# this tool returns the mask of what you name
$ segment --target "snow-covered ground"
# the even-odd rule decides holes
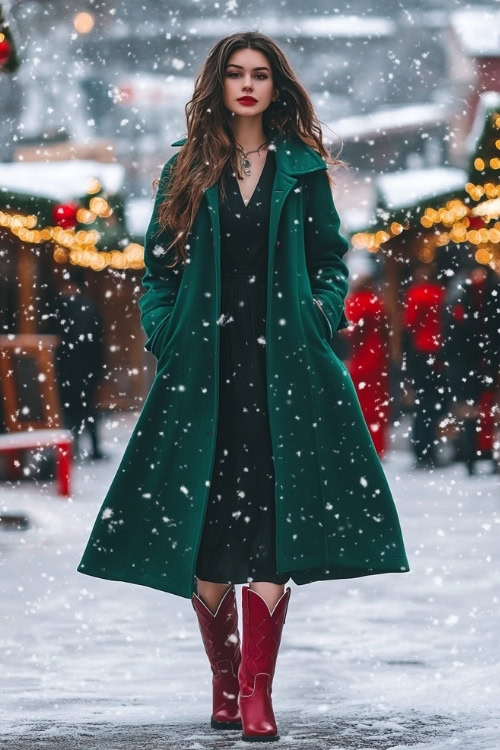
[[[412,571],[298,586],[294,584],[273,686],[274,706],[283,745],[318,750],[418,748],[422,750],[496,750],[500,749],[499,582],[500,483],[486,463],[479,463],[479,475],[468,479],[462,466],[452,466],[432,472],[410,471],[411,457],[405,450],[394,450],[384,465],[396,500]],[[1,649],[3,666],[0,675],[1,710],[0,745],[13,749],[50,748],[79,749],[178,748],[189,749],[245,747],[238,731],[219,733],[209,728],[211,674],[190,600],[143,587],[87,577],[75,572],[90,530],[135,419],[128,413],[104,421],[105,449],[113,455],[109,462],[79,464],[75,469],[74,494],[70,501],[59,499],[50,483],[39,486],[24,480],[18,488],[1,487],[1,512],[26,512],[32,525],[26,530],[0,532]]]

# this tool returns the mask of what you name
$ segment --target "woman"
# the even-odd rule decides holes
[[[262,741],[279,739],[271,699],[272,681],[291,589],[283,587],[290,578],[299,585],[314,581],[409,570],[396,509],[347,370],[328,345],[333,331],[348,326],[343,307],[347,287],[347,268],[341,259],[346,249],[326,172],[328,155],[309,99],[279,48],[266,36],[254,32],[233,34],[215,45],[196,81],[193,97],[187,107],[188,137],[171,145],[183,146],[165,165],[145,243],[144,293],[139,302],[147,346],[158,359],[155,380],[96,522],[78,570],[89,575],[137,583],[191,598],[213,674],[213,728],[243,728],[242,739]],[[240,648],[234,584],[245,583],[242,590],[243,636]]]

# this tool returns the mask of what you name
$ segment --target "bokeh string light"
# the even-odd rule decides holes
[[[447,201],[444,206],[438,208],[426,207],[413,223],[407,220],[403,223],[393,221],[386,228],[371,232],[360,232],[353,235],[351,241],[354,248],[376,253],[388,242],[405,231],[415,228],[417,220],[424,229],[432,230],[419,251],[419,258],[425,262],[431,262],[435,256],[436,248],[452,243],[459,244],[467,243],[476,247],[475,258],[478,263],[500,268],[500,221],[494,221],[500,218],[500,185],[491,181],[481,184],[478,179],[477,183],[469,182],[463,187],[469,198],[476,206],[467,205],[464,201],[458,198]],[[473,162],[473,167],[479,173],[483,173],[487,170],[500,170],[500,158],[496,156],[487,159],[477,156]],[[500,114],[496,111],[492,116],[493,127],[500,130]],[[494,144],[496,149],[500,151],[500,139],[496,138]],[[492,227],[485,226],[494,220]]]
[[[144,267],[144,247],[137,243],[130,243],[121,250],[99,251],[96,245],[100,238],[100,234],[95,230],[81,230],[65,229],[60,226],[47,226],[41,229],[36,229],[37,221],[36,215],[10,214],[0,211],[0,226],[8,229],[25,244],[41,244],[51,240],[54,244],[53,258],[58,263],[69,263],[99,271],[107,267],[118,269],[139,269]]]

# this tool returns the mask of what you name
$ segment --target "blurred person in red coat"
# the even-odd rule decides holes
[[[437,425],[442,413],[446,390],[442,357],[443,341],[442,322],[446,288],[437,280],[436,269],[433,265],[420,265],[413,271],[413,279],[406,292],[404,300],[403,329],[403,339],[404,349],[407,356],[408,372],[415,394],[415,405],[412,437],[411,442],[415,457],[414,468],[430,468],[436,466],[437,454]]]
[[[351,273],[350,290],[346,300],[346,316],[350,323],[349,327],[342,332],[348,339],[350,345],[348,358],[345,363],[353,380],[363,413],[379,458],[383,458],[387,450],[387,430],[389,422],[389,411],[390,397],[388,329],[385,306],[382,297],[378,291],[369,259],[359,258],[348,265]]]

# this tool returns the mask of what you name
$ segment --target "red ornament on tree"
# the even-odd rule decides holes
[[[76,215],[78,210],[80,207],[78,203],[74,202],[69,202],[71,203],[57,204],[53,210],[53,222],[64,229],[74,228],[77,223]]]
[[[5,66],[9,62],[12,52],[12,46],[8,39],[4,37],[4,39],[0,41],[0,67]]]
[[[467,218],[469,218],[469,229],[474,230],[478,230],[483,227],[485,226],[485,224],[483,220],[480,216],[473,216],[471,215]]]

